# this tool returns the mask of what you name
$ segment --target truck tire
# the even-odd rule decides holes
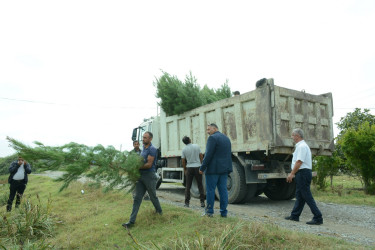
[[[295,193],[295,184],[294,180],[292,183],[287,183],[285,179],[270,179],[268,180],[267,181],[267,185],[265,189],[264,188],[264,192],[267,197],[272,200],[286,200],[291,199],[294,197]]]
[[[250,201],[251,201],[251,199],[255,197],[257,192],[257,185],[256,183],[254,184],[247,184],[247,191],[245,196],[241,202],[239,203],[246,203]]]
[[[160,186],[162,182],[162,178],[161,176],[162,172],[161,170],[163,169],[159,168],[156,170],[156,176],[157,174],[158,178],[156,185],[156,189],[158,189]]]
[[[239,203],[243,200],[245,196],[247,191],[246,180],[244,170],[242,166],[236,162],[232,161],[233,171],[233,172],[228,175],[227,185],[228,193],[228,203],[232,204],[235,203]],[[217,187],[215,191],[216,196],[220,201],[219,193],[217,189]]]
[[[192,187],[191,185],[190,193],[192,197],[200,199],[200,195],[197,183],[196,178],[193,178]],[[204,192],[204,196],[206,194],[206,190],[205,179],[204,173],[202,177],[202,183]]]
[[[265,183],[258,183],[257,186],[257,190],[255,194],[256,197],[262,194],[263,193],[265,188],[267,184]]]

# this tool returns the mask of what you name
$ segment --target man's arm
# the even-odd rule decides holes
[[[187,169],[186,166],[186,159],[184,158],[181,159],[182,167],[183,165],[185,176],[186,174]]]
[[[212,135],[210,136],[207,141],[207,143],[205,155],[202,162],[202,166],[200,167],[200,171],[203,172],[206,170],[207,166],[210,162],[214,154],[215,146],[216,142]]]
[[[292,170],[292,171],[288,176],[286,180],[289,183],[291,183],[293,179],[294,178],[296,173],[299,169],[301,166],[303,162],[300,160],[298,160],[295,164]]]
[[[203,154],[201,153],[199,155],[201,165],[203,161]]]
[[[29,174],[31,173],[31,168],[30,164],[25,161],[24,164],[24,168],[26,173]]]
[[[155,158],[154,156],[148,155],[147,159],[147,163],[146,163],[139,169],[150,169],[152,167],[153,163],[153,162]]]
[[[20,166],[19,164],[18,166],[18,162],[15,162],[11,163],[11,164],[9,168],[9,173],[13,174],[14,172],[15,174]]]

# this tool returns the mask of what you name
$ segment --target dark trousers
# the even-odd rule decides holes
[[[302,169],[297,172],[295,176],[296,186],[296,201],[294,207],[292,211],[291,216],[295,218],[299,218],[303,210],[305,203],[309,206],[311,211],[314,215],[313,220],[318,221],[322,221],[322,215],[316,204],[316,203],[311,193],[310,187],[312,178],[312,174],[311,170],[307,169]]]
[[[217,186],[219,194],[220,200],[220,210],[221,216],[227,216],[228,196],[227,184],[228,174],[213,175],[209,175],[205,174],[206,180],[206,200],[207,204],[206,211],[207,214],[213,214],[214,212],[215,190]]]
[[[137,181],[135,189],[135,193],[132,212],[130,217],[129,222],[134,223],[135,223],[138,212],[144,196],[146,191],[147,191],[150,197],[150,199],[154,206],[157,213],[161,214],[162,213],[162,209],[159,201],[156,195],[156,189],[157,179],[158,179],[154,171],[145,171],[140,173],[142,174],[141,175],[139,180]]]
[[[204,195],[204,191],[202,181],[202,176],[199,172],[199,167],[189,167],[187,168],[186,179],[185,198],[185,204],[189,204],[191,198],[190,191],[192,184],[194,176],[195,177],[198,187],[200,195],[200,201],[203,202],[204,202],[205,198]]]
[[[26,188],[26,184],[24,184],[23,180],[12,180],[10,184],[10,193],[9,198],[7,204],[7,210],[9,213],[12,209],[13,199],[14,201],[15,195],[16,197],[16,205],[14,206],[18,207],[20,203],[22,196]]]

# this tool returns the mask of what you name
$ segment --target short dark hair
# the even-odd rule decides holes
[[[184,136],[182,140],[185,145],[189,144],[190,142],[190,138],[188,136]]]
[[[134,142],[133,140],[133,145],[137,142],[138,143],[140,142],[136,140]]]
[[[148,136],[151,138],[153,138],[153,133],[148,131],[145,132],[146,135],[146,133],[150,135]]]
[[[207,126],[216,127],[214,128],[218,129],[218,126],[214,123],[212,123]]]
[[[234,91],[233,94],[236,95],[240,95],[240,92],[238,91]]]

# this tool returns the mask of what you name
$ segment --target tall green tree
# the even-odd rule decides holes
[[[168,116],[177,114],[181,114],[185,112],[201,106],[207,104],[226,98],[231,97],[231,92],[228,83],[228,79],[218,90],[211,89],[205,84],[202,90],[196,79],[191,72],[186,76],[184,82],[180,81],[177,77],[162,71],[162,76],[156,79],[153,84],[156,88],[156,97],[160,98],[160,105],[167,115]]]
[[[156,97],[161,99],[160,103],[161,108],[165,111],[168,116],[176,114],[176,106],[181,106],[176,102],[180,102],[184,89],[183,84],[176,76],[172,76],[164,71],[162,76],[156,79],[153,85],[157,87]]]
[[[119,189],[130,188],[129,191],[133,190],[136,182],[140,176],[139,169],[143,164],[143,159],[138,155],[134,153],[122,152],[117,150],[112,146],[105,147],[101,145],[91,147],[73,142],[62,146],[56,147],[47,146],[40,142],[34,142],[35,147],[28,146],[13,138],[7,137],[11,147],[16,150],[18,154],[24,157],[32,166],[32,168],[37,168],[41,170],[60,170],[66,173],[56,181],[64,182],[60,190],[67,188],[71,182],[78,179],[83,176],[89,177],[98,185],[105,182],[107,191],[115,187]]]
[[[341,163],[340,169],[341,171],[351,175],[353,175],[361,178],[361,170],[357,167],[352,164],[348,161],[347,162],[346,156],[341,148],[343,147],[341,138],[344,136],[347,131],[351,129],[354,130],[358,130],[360,126],[367,122],[371,125],[375,125],[375,116],[371,114],[369,109],[364,109],[363,111],[359,108],[355,108],[353,112],[350,112],[340,119],[340,121],[336,124],[340,131],[336,139],[337,141],[335,146],[337,154],[341,159],[342,165]]]
[[[375,124],[371,124],[367,121],[362,124],[359,124],[357,128],[350,128],[340,137],[339,142],[341,146],[348,163],[353,167],[354,171],[357,171],[360,175],[362,179],[365,186],[365,192],[371,194],[375,194]]]
[[[371,114],[369,109],[364,109],[363,113],[361,108],[354,108],[356,109],[352,112],[347,113],[346,116],[342,117],[338,123],[336,123],[337,127],[341,130],[339,136],[343,135],[348,129],[353,129],[357,130],[363,123],[367,122],[371,125],[375,124],[375,116]]]

